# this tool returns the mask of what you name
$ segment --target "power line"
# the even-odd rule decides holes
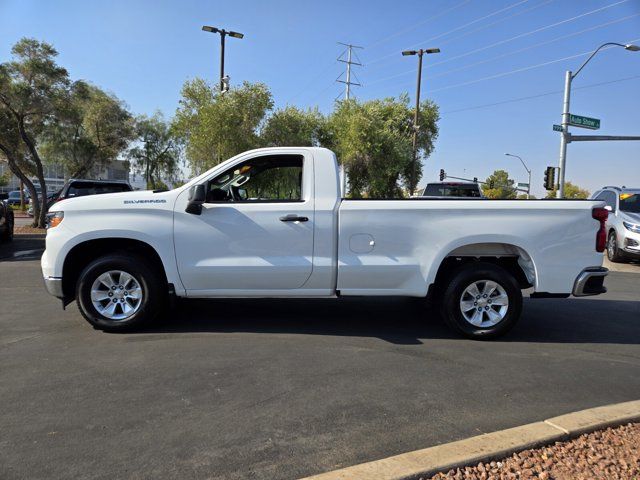
[[[549,61],[534,65],[528,66],[505,72],[503,72],[489,76],[452,85],[450,85],[436,89],[432,89],[431,92],[436,92],[473,84],[488,80],[499,78],[517,73],[519,73],[541,67],[560,62],[592,54],[594,50],[591,50],[586,52],[565,57]],[[604,50],[616,47],[612,45],[601,49]],[[637,41],[640,39],[634,39],[626,43],[632,43]]]
[[[471,25],[518,6],[531,0],[520,0],[515,3],[501,9],[495,11],[482,17],[476,19],[463,25],[459,26],[441,34],[437,35],[417,44],[413,45],[412,48],[416,46],[422,45],[448,35]],[[368,64],[374,64],[379,62],[389,57],[397,55],[395,51],[394,53],[389,54],[372,61]]]
[[[455,56],[446,59],[432,64],[431,67],[442,64],[480,52],[531,35],[578,19],[613,7],[629,1],[630,0],[620,0],[616,2],[564,20],[529,31],[489,45]]]
[[[546,5],[556,0],[546,0],[527,9],[515,13],[490,23],[482,26],[470,31],[446,40],[442,42],[438,42],[440,46],[445,45],[451,42],[467,36],[477,32],[491,27],[503,22],[537,9]]]
[[[472,0],[465,0],[460,3],[441,12],[425,20],[404,29],[398,32],[383,38],[366,47],[370,49],[375,46],[379,45],[386,42],[391,39],[401,35],[410,31],[418,27],[428,23],[441,17],[452,11],[457,9],[469,3]]]
[[[509,52],[487,59],[482,60],[430,76],[431,79],[437,78],[468,69],[480,65],[536,48],[591,31],[627,20],[635,17],[640,16],[640,13],[638,13],[618,19],[610,21],[575,32],[542,42]],[[403,76],[411,73],[415,73],[415,70],[410,70],[374,81],[369,83],[369,85],[374,85],[385,81]],[[436,62],[430,66],[432,67],[443,62]]]
[[[502,101],[468,107],[442,112],[442,115],[448,115],[450,114],[486,108],[524,101],[553,95],[562,94],[564,90],[557,90],[523,97],[519,97]],[[640,78],[640,75],[633,75],[635,76],[626,77],[614,80],[596,83],[573,88],[573,90],[587,89],[631,80]]]
[[[294,99],[298,97],[302,94],[307,91],[308,87],[315,83],[318,79],[326,74],[330,69],[336,65],[335,61],[330,62],[332,63],[326,65],[326,67],[322,69],[319,73],[306,83],[305,84],[304,88],[299,91],[295,95],[291,96],[285,104],[289,104],[293,102]]]

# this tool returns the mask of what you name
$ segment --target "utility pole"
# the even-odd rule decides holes
[[[566,71],[565,76],[565,81],[561,129],[560,154],[559,162],[558,183],[557,198],[561,199],[564,198],[566,159],[567,144],[573,141],[587,141],[588,136],[572,137],[569,131],[570,119],[570,95],[572,82],[587,64],[602,48],[610,46],[610,47],[617,46],[629,51],[640,51],[640,47],[632,44],[624,44],[613,42],[608,42],[599,46],[578,69],[574,74],[570,71]],[[632,140],[635,138],[615,138],[599,138],[599,140]]]
[[[570,96],[571,84],[573,76],[571,71],[566,71],[565,76],[565,82],[562,117],[561,127],[562,129],[560,145],[560,153],[558,179],[558,187],[556,195],[559,199],[564,198],[565,174],[567,142],[567,138],[569,134],[570,100]]]
[[[241,33],[236,32],[209,26],[202,26],[202,30],[212,33],[220,33],[221,45],[220,68],[220,92],[224,93],[226,91],[225,84],[228,90],[228,81],[229,80],[225,81],[224,67],[225,53],[225,39],[227,35],[236,38],[241,39],[245,36]]]
[[[420,98],[421,86],[422,66],[423,54],[432,54],[441,52],[439,48],[434,48],[430,49],[410,50],[401,52],[403,56],[418,55],[418,69],[416,95],[416,104],[414,116],[412,151],[412,168],[409,187],[410,195],[413,195],[417,184],[417,138],[419,130],[419,123],[418,125]]]
[[[363,47],[344,43],[338,42],[338,44],[346,46],[347,48],[340,56],[337,60],[347,65],[346,70],[346,80],[341,80],[342,75],[341,73],[336,81],[340,83],[344,83],[346,85],[345,92],[345,100],[350,100],[350,95],[351,85],[360,86],[362,85],[360,83],[351,81],[351,66],[353,65],[362,66],[362,64],[358,62],[353,61],[353,57],[357,57],[353,51],[354,48],[363,49]],[[346,52],[346,60],[343,58]],[[355,78],[355,72],[354,75]]]

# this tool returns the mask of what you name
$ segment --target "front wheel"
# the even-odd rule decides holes
[[[142,258],[126,254],[110,254],[97,259],[88,265],[80,275],[76,289],[76,297],[79,309],[84,318],[96,328],[109,331],[123,331],[141,327],[155,318],[159,313],[166,300],[163,291],[161,282],[157,279],[162,277],[157,272],[147,266]]]
[[[441,310],[444,318],[448,325],[468,338],[477,339],[488,339],[497,337],[509,331],[519,319],[522,308],[522,293],[516,280],[508,271],[501,267],[490,263],[480,262],[474,262],[461,267],[450,277],[444,293]]]
[[[617,241],[617,237],[615,231],[611,231],[608,237],[607,245],[606,249],[608,258],[611,262],[618,263],[622,262],[626,259],[618,247]]]

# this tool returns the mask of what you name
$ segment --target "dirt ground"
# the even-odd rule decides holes
[[[562,480],[585,480],[600,479],[613,480],[617,479],[634,480],[640,479],[640,423],[634,423],[586,434],[567,442],[557,442],[553,445],[523,451],[501,460],[453,470],[433,476],[429,480],[460,479],[468,480],[519,479]]]

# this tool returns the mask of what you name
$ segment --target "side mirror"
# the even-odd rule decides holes
[[[607,205],[604,207],[606,211],[612,212],[613,210],[613,208],[609,205]]]
[[[206,197],[205,189],[205,185],[200,184],[191,187],[189,191],[188,202],[187,206],[185,210],[186,212],[191,214],[200,215],[202,211],[202,205],[205,201]]]

